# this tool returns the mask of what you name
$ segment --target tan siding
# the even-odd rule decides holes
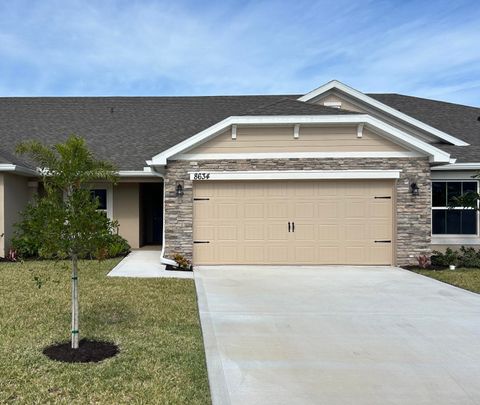
[[[140,243],[139,239],[140,235],[139,204],[139,183],[121,183],[113,187],[113,218],[118,221],[120,225],[119,230],[119,234],[127,240],[132,248],[138,248]]]
[[[24,210],[31,196],[28,186],[28,178],[21,176],[9,174],[3,174],[2,179],[3,177],[0,195],[1,202],[0,205],[0,234],[4,232],[3,245],[0,243],[0,256],[4,256],[10,247],[11,239],[15,230],[14,226],[21,218],[20,212]]]
[[[429,143],[433,143],[439,140],[433,136],[428,134],[401,120],[393,117],[385,113],[381,112],[377,109],[367,105],[360,101],[354,102],[353,98],[334,92],[330,92],[325,95],[320,97],[312,102],[323,106],[325,101],[342,102],[341,109],[359,112],[368,114],[383,121],[388,124],[393,126],[403,131],[405,131]]]
[[[233,140],[230,131],[226,131],[200,146],[185,153],[225,153],[278,152],[336,152],[341,151],[346,152],[393,151],[405,151],[406,149],[365,128],[362,138],[357,138],[357,126],[335,126],[329,127],[301,126],[298,139],[293,138],[293,127],[238,127],[237,132],[237,139]]]

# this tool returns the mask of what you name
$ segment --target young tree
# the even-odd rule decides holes
[[[78,258],[96,252],[98,257],[105,251],[115,224],[106,217],[98,208],[99,200],[92,198],[90,190],[92,183],[100,180],[115,181],[116,171],[113,164],[95,159],[82,138],[73,135],[64,143],[59,143],[52,146],[46,146],[36,141],[22,142],[17,148],[18,153],[28,155],[36,164],[42,174],[45,195],[37,199],[29,208],[30,219],[42,243],[38,253],[42,257],[70,258],[72,273],[72,316],[71,341],[73,349],[78,349],[79,343]]]

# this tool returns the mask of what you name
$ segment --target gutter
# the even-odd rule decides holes
[[[0,172],[11,172],[26,176],[32,176],[37,177],[41,175],[37,171],[23,166],[11,164],[0,164]]]

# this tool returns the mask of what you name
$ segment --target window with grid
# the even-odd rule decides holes
[[[432,234],[437,235],[477,235],[477,210],[463,207],[448,208],[453,198],[471,192],[478,192],[478,181],[434,181],[432,184]]]

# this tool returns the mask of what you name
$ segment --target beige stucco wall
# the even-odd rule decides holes
[[[119,221],[119,234],[127,240],[132,248],[138,248],[140,245],[140,220],[139,197],[139,183],[120,183],[113,187],[113,219]]]
[[[220,153],[285,152],[353,152],[378,151],[407,151],[403,147],[365,128],[362,137],[357,137],[357,126],[335,126],[325,127],[301,125],[299,131],[299,138],[293,138],[293,126],[282,126],[262,127],[248,126],[238,127],[236,140],[232,138],[230,130],[224,132],[207,142],[187,152],[187,154]]]
[[[0,234],[4,234],[4,236],[1,240],[0,245],[0,256],[4,256],[10,247],[10,243],[15,229],[13,225],[21,219],[20,213],[23,211],[30,198],[32,193],[29,190],[27,177],[5,173],[0,175]]]

